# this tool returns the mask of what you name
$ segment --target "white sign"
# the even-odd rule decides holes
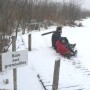
[[[2,71],[10,70],[11,69],[19,67],[24,66],[28,64],[28,51],[24,50],[22,51],[18,51],[12,52],[2,53]]]

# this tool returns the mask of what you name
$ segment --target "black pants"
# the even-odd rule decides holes
[[[61,37],[60,40],[65,46],[66,47],[72,52],[74,53],[73,49],[72,49],[71,45],[66,37]]]

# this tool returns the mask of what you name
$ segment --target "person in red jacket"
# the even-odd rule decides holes
[[[75,48],[76,44],[70,44],[67,38],[65,37],[63,37],[61,36],[62,32],[62,27],[60,26],[56,28],[56,30],[52,35],[52,46],[56,51],[57,49],[56,42],[59,40],[64,46],[70,50],[73,54],[73,56],[76,51],[74,51],[74,46]]]

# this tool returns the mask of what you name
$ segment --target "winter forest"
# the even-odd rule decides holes
[[[10,38],[13,34],[14,33],[17,37],[17,33],[21,30],[23,35],[25,33],[25,29],[27,29],[29,33],[32,30],[37,29],[37,31],[40,27],[49,28],[47,27],[55,24],[58,25],[67,25],[72,26],[76,25],[78,26],[82,26],[82,24],[80,22],[78,25],[74,22],[77,20],[82,20],[82,19],[90,16],[90,11],[83,8],[82,9],[82,4],[80,0],[70,0],[66,1],[64,0],[61,2],[57,2],[50,0],[0,0],[0,52],[5,52],[7,51],[10,44]]]

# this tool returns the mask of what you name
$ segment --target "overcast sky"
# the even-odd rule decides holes
[[[90,9],[90,0],[78,0],[79,1],[81,2],[83,7],[87,9]],[[53,0],[56,1],[64,1],[62,0]],[[68,0],[63,0],[66,1],[70,1]],[[76,0],[74,0],[76,1],[78,1]]]
[[[83,7],[84,7],[88,9],[90,9],[90,0],[84,0]]]

